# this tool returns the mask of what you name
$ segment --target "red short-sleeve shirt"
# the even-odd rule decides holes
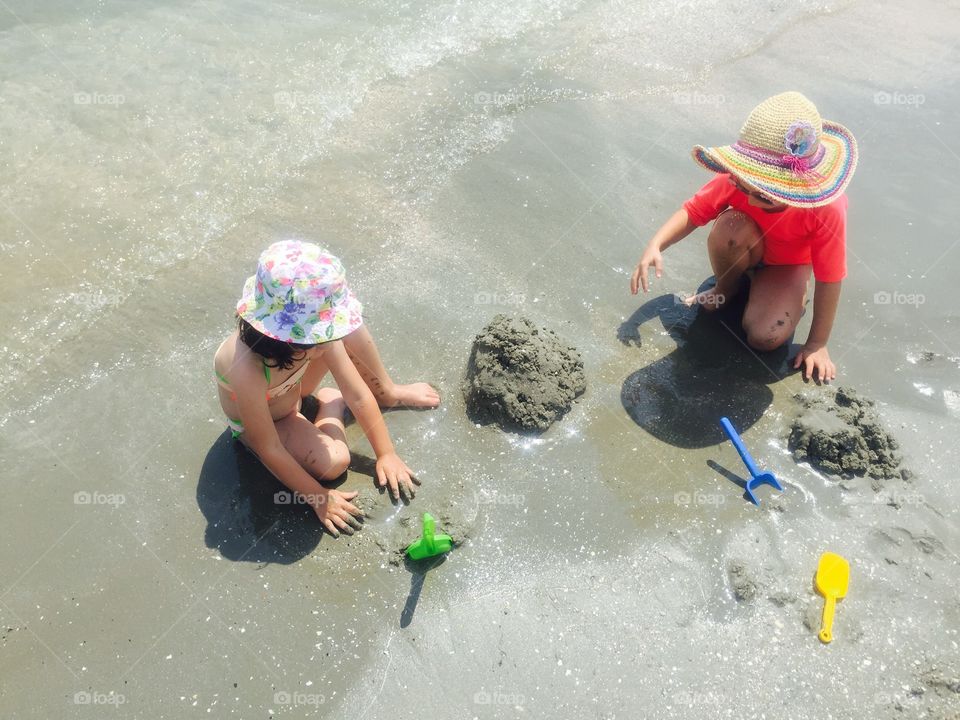
[[[824,282],[838,282],[846,276],[846,219],[847,197],[842,195],[828,205],[812,208],[789,207],[779,212],[767,212],[748,203],[749,198],[731,183],[728,174],[718,174],[683,204],[692,223],[702,226],[714,219],[725,209],[732,208],[744,212],[755,221],[763,233],[764,245],[763,262],[768,265],[811,264],[816,280]]]

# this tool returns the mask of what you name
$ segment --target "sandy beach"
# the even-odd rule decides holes
[[[960,317],[951,296],[960,247],[953,214],[960,178],[958,3],[756,2],[735,6],[561,0],[369,2],[108,1],[100,3],[0,3],[0,143],[1,304],[0,452],[5,498],[0,514],[0,715],[6,718],[576,718],[959,718],[960,714]],[[710,277],[703,229],[665,253],[666,271],[647,296],[629,295],[629,275],[652,232],[709,178],[688,156],[692,145],[729,142],[757,101],[786,89],[800,90],[856,134],[862,157],[849,196],[848,275],[830,346],[840,385],[873,402],[883,427],[897,439],[908,478],[833,477],[795,459],[787,443],[804,394],[831,402],[833,388],[806,384],[789,367],[790,351],[758,356],[746,349],[730,321],[697,314],[674,300]],[[307,507],[276,502],[281,485],[225,432],[213,374],[213,352],[231,329],[236,297],[266,244],[285,237],[310,238],[340,255],[389,368],[401,381],[430,380],[443,394],[439,410],[386,412],[393,441],[424,484],[410,505],[392,503],[371,481],[372,450],[356,425],[347,428],[355,460],[341,488],[359,490],[368,521],[354,537],[330,538]],[[529,318],[580,351],[587,385],[570,412],[540,436],[512,433],[470,420],[462,387],[474,337],[499,313]],[[830,549],[851,561],[850,593],[839,604],[830,646],[816,639],[823,601],[812,585],[819,555]],[[734,419],[759,464],[777,474],[785,491],[762,488],[758,507],[743,498],[743,465],[716,422],[724,414]],[[401,559],[427,511],[459,546],[427,571]]]

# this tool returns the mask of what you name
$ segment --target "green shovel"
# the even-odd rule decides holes
[[[428,513],[424,513],[423,522],[422,536],[411,544],[406,550],[407,556],[413,560],[420,560],[444,554],[453,548],[453,542],[451,536],[444,534],[435,534],[435,519]]]

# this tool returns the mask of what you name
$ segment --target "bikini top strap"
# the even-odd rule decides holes
[[[215,373],[217,377],[218,383],[219,385],[230,392],[231,399],[236,400],[236,393],[230,385],[229,382],[225,376],[215,369]]]

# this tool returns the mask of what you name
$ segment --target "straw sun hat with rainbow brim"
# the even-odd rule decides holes
[[[773,200],[795,207],[817,207],[829,204],[844,192],[855,171],[858,157],[856,141],[850,131],[838,123],[822,120],[814,104],[801,93],[790,91],[768,98],[754,108],[741,129],[739,140],[731,145],[712,147],[695,146],[691,154],[700,165],[714,172],[732,174],[742,183]]]
[[[276,340],[303,345],[314,345],[341,339],[362,326],[362,306],[347,285],[343,267],[339,259],[312,243],[288,240],[272,244],[260,256],[257,272],[246,281],[242,296],[236,306],[237,314],[258,331]]]

